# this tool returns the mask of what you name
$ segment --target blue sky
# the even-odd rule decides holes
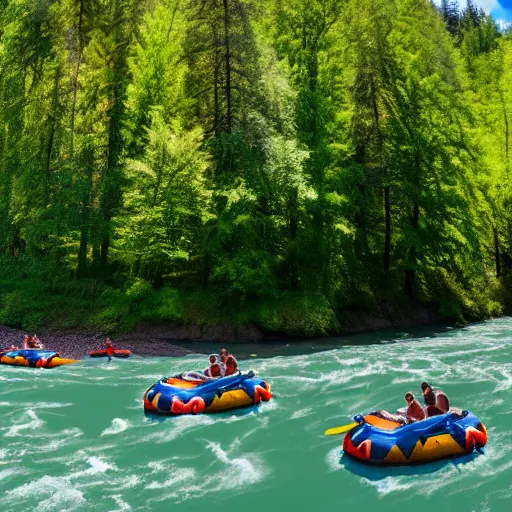
[[[491,13],[501,27],[512,23],[512,0],[474,0],[475,4],[483,8],[487,13]],[[467,5],[467,0],[458,0],[460,7],[463,8]]]

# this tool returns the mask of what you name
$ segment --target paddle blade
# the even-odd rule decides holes
[[[337,435],[345,433],[351,430],[359,425],[361,423],[355,422],[350,424],[342,426],[329,429],[325,431],[325,435]]]

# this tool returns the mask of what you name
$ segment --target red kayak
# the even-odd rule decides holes
[[[112,357],[122,358],[126,358],[130,357],[132,351],[128,350],[114,350]],[[103,350],[102,350],[90,352],[90,357],[96,358],[101,357],[108,357],[107,350],[105,349]]]

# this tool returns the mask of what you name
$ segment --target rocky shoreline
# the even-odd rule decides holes
[[[52,333],[41,331],[36,334],[46,349],[58,352],[65,358],[83,359],[88,357],[91,351],[100,350],[105,347],[105,336],[98,333],[78,333],[74,332]],[[146,357],[152,356],[177,357],[195,353],[193,351],[181,346],[176,345],[167,340],[145,334],[136,333],[128,335],[120,336],[112,339],[113,343],[116,348],[131,350],[135,355]],[[12,345],[20,347],[23,343],[24,336],[29,333],[23,330],[8,327],[0,326],[0,349]]]
[[[246,345],[246,352],[250,354],[252,346],[265,345],[269,342],[277,342],[299,344],[308,340],[297,336],[290,337],[284,334],[265,333],[252,325],[239,326],[227,325],[209,326],[185,325],[167,322],[140,325],[133,333],[111,336],[115,348],[131,350],[135,355],[146,357],[178,357],[191,354],[204,353],[205,349],[214,348],[204,346],[212,343],[219,346],[214,349],[220,351],[221,346]],[[398,328],[407,328],[425,325],[434,325],[438,323],[437,315],[423,307],[411,308],[405,313],[399,310],[386,310],[377,315],[352,313],[344,328],[336,335],[316,339],[315,345],[324,340],[362,333]],[[46,348],[60,353],[64,357],[79,359],[87,358],[90,352],[104,348],[106,335],[98,332],[58,331],[41,329],[37,331],[37,335]],[[25,335],[35,333],[0,325],[0,349],[12,345],[21,347]]]

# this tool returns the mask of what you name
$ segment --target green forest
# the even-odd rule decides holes
[[[357,313],[391,316],[421,305],[445,321],[464,322],[502,314],[507,309],[512,281],[512,202],[510,174],[512,106],[512,35],[500,32],[494,20],[471,2],[460,12],[451,1],[409,0],[0,0],[0,325],[129,331],[143,322],[174,321],[201,325],[254,324],[264,331],[305,336],[327,335],[343,330]]]

